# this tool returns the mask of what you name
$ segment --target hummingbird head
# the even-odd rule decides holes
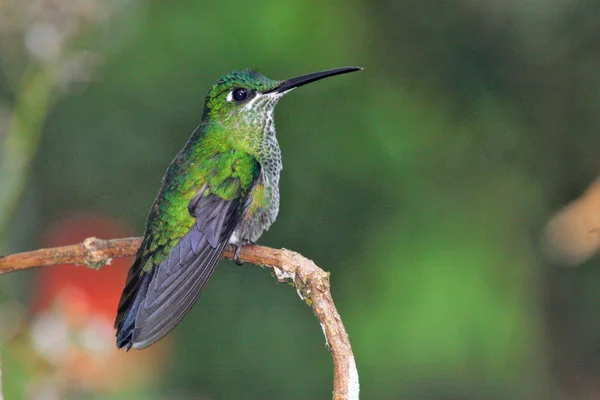
[[[203,121],[219,124],[238,144],[252,146],[257,150],[261,141],[256,139],[264,138],[275,134],[273,119],[274,108],[281,97],[295,88],[331,76],[356,71],[362,69],[358,67],[345,67],[305,75],[281,81],[271,80],[253,69],[247,69],[235,71],[222,77],[211,87],[206,96],[203,117]]]
[[[211,87],[206,96],[204,114],[204,118],[215,118],[222,122],[230,120],[235,124],[246,122],[251,123],[254,119],[261,120],[261,115],[266,115],[272,113],[275,106],[281,97],[295,88],[331,76],[356,71],[362,69],[358,67],[344,67],[305,75],[290,79],[278,81],[269,79],[260,73],[252,69],[238,70],[223,76]]]

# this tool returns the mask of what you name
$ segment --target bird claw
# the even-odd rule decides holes
[[[240,266],[244,264],[244,262],[239,260],[239,258],[240,252],[242,247],[249,244],[254,244],[252,241],[248,240],[243,240],[241,244],[235,245],[236,248],[232,259],[236,264]]]
[[[236,249],[234,255],[232,259],[236,264],[240,266],[244,264],[245,263],[239,260],[240,251],[243,246],[243,244],[240,244],[236,246]]]

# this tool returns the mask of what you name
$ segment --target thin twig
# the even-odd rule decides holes
[[[249,245],[242,248],[239,259],[253,264],[272,268],[280,282],[292,280],[300,296],[313,310],[323,330],[325,338],[333,359],[334,371],[334,379],[333,400],[359,400],[359,379],[353,354],[347,333],[331,296],[330,289],[329,275],[310,260],[295,252],[284,249],[275,249],[254,245]],[[106,240],[88,238],[79,244],[39,250],[0,257],[0,274],[26,269],[59,264],[84,264],[96,269],[110,263],[112,258],[134,256],[141,243],[141,238],[130,238]],[[230,246],[225,252],[224,258],[232,259],[234,252]]]

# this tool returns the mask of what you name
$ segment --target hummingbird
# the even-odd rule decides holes
[[[239,70],[225,75],[215,82],[206,95],[201,122],[167,169],[160,190],[149,211],[143,241],[130,268],[118,307],[115,323],[117,348],[142,349],[151,345],[165,336],[181,321],[197,300],[229,243],[235,247],[234,261],[240,265],[239,254],[243,245],[256,242],[275,220],[279,210],[279,184],[282,160],[274,125],[274,109],[281,98],[295,88],[321,79],[363,69],[359,67],[344,67],[304,75],[285,80],[272,80],[252,69]]]

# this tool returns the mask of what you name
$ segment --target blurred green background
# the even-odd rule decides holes
[[[600,272],[595,257],[570,270],[544,260],[538,249],[543,226],[559,208],[579,197],[598,175],[600,139],[600,3],[586,0],[512,1],[275,1],[233,2],[117,0],[0,0],[0,246],[5,253],[29,250],[52,244],[52,227],[79,214],[118,222],[126,235],[140,235],[164,171],[200,120],[205,91],[218,77],[235,69],[253,67],[275,80],[346,65],[362,65],[364,71],[301,88],[280,102],[276,115],[278,137],[283,153],[280,214],[277,222],[261,239],[260,244],[297,250],[331,273],[333,295],[350,336],[360,373],[362,399],[600,399]],[[329,399],[333,369],[319,324],[291,287],[276,284],[267,271],[223,261],[194,310],[158,349],[114,355],[128,364],[119,374],[119,384],[93,384],[114,368],[89,361],[91,383],[71,379],[71,368],[61,369],[73,356],[45,360],[32,332],[52,338],[54,330],[38,328],[34,303],[45,281],[38,270],[3,276],[0,282],[0,321],[3,325],[2,373],[6,398]],[[125,279],[121,275],[99,289],[119,293]],[[101,357],[116,353],[111,330]],[[105,236],[86,222],[86,235]]]

